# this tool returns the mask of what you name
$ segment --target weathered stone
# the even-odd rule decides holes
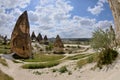
[[[3,44],[5,44],[6,46],[7,42],[7,35],[6,37],[5,35]]]
[[[33,30],[31,37],[32,42],[34,40],[35,41],[36,40],[36,36]]]
[[[29,31],[30,26],[29,28],[29,24],[27,12],[26,10],[22,15],[21,14],[17,21],[15,25],[14,29],[11,36],[11,52],[14,53],[19,56],[23,58],[27,58],[31,57],[31,41]]]
[[[115,26],[116,34],[116,38],[118,43],[120,44],[120,0],[108,0],[110,7],[111,8],[114,19]]]
[[[49,44],[48,39],[46,34],[44,37],[44,44],[47,45]]]
[[[44,41],[48,41],[47,35],[44,36]]]
[[[53,48],[54,48],[54,52],[59,53],[59,52],[63,52],[63,50],[64,46],[62,41],[60,37],[59,36],[58,34],[55,40]]]
[[[42,42],[43,39],[41,34],[39,33],[36,39],[38,42]]]

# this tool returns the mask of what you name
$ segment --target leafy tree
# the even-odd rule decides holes
[[[115,34],[112,30],[111,32],[111,28],[110,30],[108,29],[105,31],[99,28],[93,32],[93,36],[91,42],[91,46],[96,50],[103,51],[101,50],[111,49],[116,46],[114,45],[116,44],[112,44],[115,42]]]
[[[112,27],[109,28],[111,29],[108,29],[105,31],[99,28],[93,32],[93,36],[91,41],[91,45],[93,49],[98,50],[96,51],[100,52],[98,63],[98,67],[100,67],[100,69],[102,65],[107,65],[112,63],[116,58],[118,54],[117,51],[113,50],[113,49],[115,46],[114,42],[115,44],[115,33]]]

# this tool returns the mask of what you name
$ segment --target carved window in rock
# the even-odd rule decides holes
[[[23,50],[24,52],[25,48],[23,45]]]

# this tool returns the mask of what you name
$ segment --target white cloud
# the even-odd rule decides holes
[[[21,8],[25,8],[30,2],[30,0],[23,0],[25,1],[21,0],[0,0],[0,6],[4,7],[5,9],[9,9],[18,7]]]
[[[66,0],[40,0],[39,4],[37,5],[36,6],[34,11],[30,10],[29,9],[28,14],[30,22],[30,32],[35,31],[36,35],[39,33],[41,33],[43,35],[48,35],[48,37],[56,37],[57,33],[58,34],[62,37],[91,37],[92,32],[97,26],[101,26],[102,28],[107,27],[108,27],[111,22],[112,21],[101,21],[97,22],[96,19],[92,19],[78,16],[73,16],[73,18],[71,18],[70,10],[71,11],[75,8],[69,4],[70,2]],[[5,5],[5,2],[3,7],[1,3],[0,4],[0,34],[4,35],[8,35],[10,38],[10,34],[11,34],[16,21],[19,16],[23,11],[22,12],[21,8],[25,9],[23,8],[27,7],[30,2],[30,0],[26,0],[26,1],[19,0],[18,2],[14,0],[9,0]],[[104,0],[98,0],[102,3],[104,3],[106,1]],[[13,6],[9,1],[10,1],[14,2]],[[98,3],[98,4],[102,6],[102,4]],[[2,4],[4,1],[2,0]],[[7,8],[8,9],[7,12],[6,11]],[[9,12],[9,8],[10,10]],[[21,6],[23,7],[20,7]]]
[[[27,7],[27,6],[30,2],[30,0],[24,0],[26,1],[20,0],[0,0],[0,31],[1,29],[0,34],[4,35],[8,35],[10,39],[10,36],[12,32],[13,28],[15,24],[15,22],[20,14],[22,13],[21,8],[23,8]]]
[[[110,27],[111,25],[115,26],[114,25],[112,21],[104,20],[105,21],[100,21],[94,26],[101,28],[102,29],[106,29]]]
[[[92,14],[94,15],[98,15],[104,10],[103,5],[103,4],[107,2],[107,0],[100,0],[96,3],[98,4],[93,7],[91,7],[89,6],[87,10],[88,11]]]

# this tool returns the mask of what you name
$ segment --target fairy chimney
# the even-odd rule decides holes
[[[31,37],[31,40],[34,41],[36,40],[36,36],[33,30]]]
[[[16,23],[13,31],[11,37],[11,52],[14,53],[16,53],[14,54],[22,58],[28,58],[32,57],[31,52],[31,42],[29,30],[30,26],[29,28],[29,24],[27,12],[26,10],[25,12],[22,12],[24,13],[20,15]]]
[[[64,46],[62,41],[60,37],[59,36],[58,34],[55,40],[53,48],[54,46],[54,52],[59,53],[59,52],[63,52],[63,50]]]
[[[108,0],[110,7],[111,8],[114,19],[115,26],[116,34],[116,38],[119,45],[120,43],[120,0]]]
[[[46,34],[44,37],[44,44],[47,45],[49,44],[48,39]]]
[[[39,33],[36,39],[37,39],[38,42],[40,42],[44,39],[42,39],[42,35]]]

